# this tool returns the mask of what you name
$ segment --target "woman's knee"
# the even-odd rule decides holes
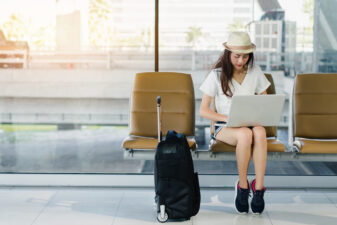
[[[255,128],[254,126],[252,130],[253,134],[254,142],[257,142],[266,141],[266,131],[264,127],[260,126],[256,126]]]
[[[245,144],[247,145],[251,145],[252,143],[253,134],[251,129],[250,129],[246,127],[242,127],[244,128],[239,128],[237,135],[237,142],[240,143],[240,142]]]
[[[237,143],[235,138],[231,138],[231,136],[230,131],[229,131],[224,128],[222,128],[217,134],[215,137],[215,139],[231,145],[235,146]]]

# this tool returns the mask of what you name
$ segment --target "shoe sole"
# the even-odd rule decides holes
[[[263,212],[264,211],[260,212],[253,212],[253,211],[252,209],[252,214],[257,215],[261,215]],[[251,206],[251,201],[250,204]]]
[[[237,180],[235,184],[235,190],[234,203],[235,209],[238,214],[243,215],[248,214],[248,212],[242,212],[238,211],[237,207],[236,209],[236,203],[235,205],[237,194],[237,188],[239,180]],[[248,210],[249,212],[249,209]]]

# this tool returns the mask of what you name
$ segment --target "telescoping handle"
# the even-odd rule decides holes
[[[158,142],[160,142],[162,138],[161,125],[161,108],[160,110],[161,104],[161,96],[157,96],[157,100],[156,98],[157,104],[157,120],[158,124],[157,122],[158,126]]]

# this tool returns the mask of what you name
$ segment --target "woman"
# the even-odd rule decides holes
[[[227,122],[229,110],[232,95],[243,95],[266,94],[266,90],[270,84],[259,67],[254,65],[254,57],[253,53],[255,46],[251,41],[247,32],[234,32],[229,35],[227,42],[223,43],[225,50],[216,63],[214,67],[199,89],[204,93],[200,108],[200,116],[216,121]],[[263,126],[233,128],[229,128],[220,126],[215,128],[214,139],[236,146],[236,155],[239,178],[235,185],[235,206],[238,213],[248,213],[249,209],[248,197],[249,198],[250,187],[252,188],[253,196],[250,207],[254,213],[259,214],[263,212],[264,208],[264,201],[263,197],[265,192],[264,179],[267,155],[267,147],[266,132]],[[247,172],[252,153],[256,177],[249,185],[247,178]],[[215,101],[216,112],[209,108],[213,97]]]

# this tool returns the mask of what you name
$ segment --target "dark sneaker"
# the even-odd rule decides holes
[[[248,200],[250,191],[249,187],[249,183],[248,185],[248,189],[241,188],[239,185],[239,179],[235,184],[235,205],[236,211],[240,214],[244,214],[248,213],[249,209],[249,205]],[[247,182],[248,184],[248,181]]]
[[[251,183],[252,193],[253,191],[253,197],[251,201],[251,208],[253,213],[256,214],[261,214],[263,211],[265,206],[264,197],[264,193],[266,190],[266,188],[264,186],[262,190],[256,190],[255,187],[256,180],[254,179]]]

